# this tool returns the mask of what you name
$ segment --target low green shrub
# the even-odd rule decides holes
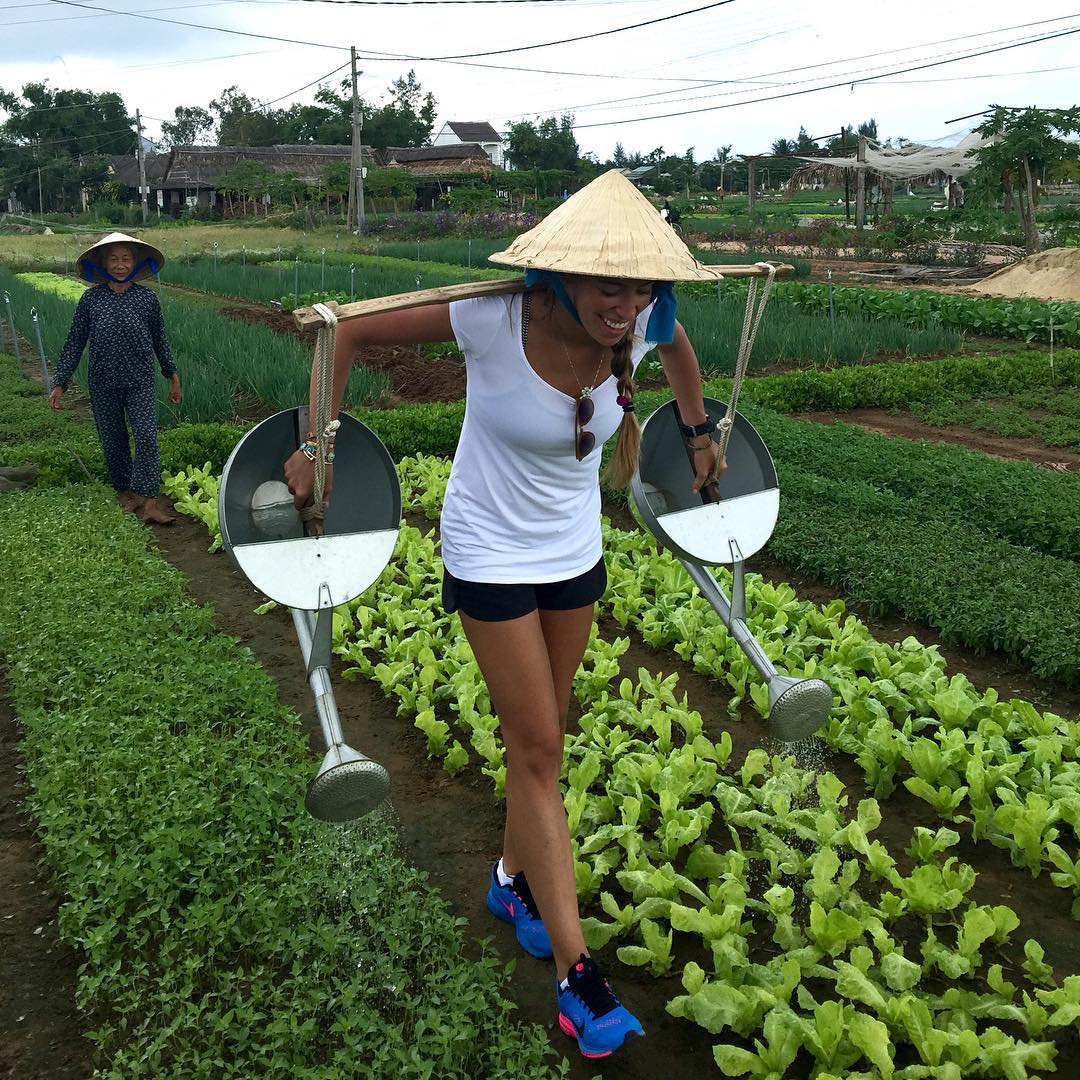
[[[511,1078],[565,1075],[565,1064],[553,1065],[545,1032],[512,1021],[502,968],[487,951],[476,962],[463,958],[461,923],[397,850],[393,822],[376,816],[354,830],[325,826],[303,813],[303,791],[315,765],[295,715],[279,704],[272,680],[238,641],[215,634],[212,611],[186,599],[183,579],[155,555],[150,536],[96,489],[85,487],[5,496],[0,531],[4,570],[20,587],[0,591],[0,651],[24,737],[21,745],[46,863],[64,897],[58,922],[62,939],[82,955],[77,1003],[98,1025],[90,1035],[99,1048],[98,1076],[112,1078],[386,1077]]]

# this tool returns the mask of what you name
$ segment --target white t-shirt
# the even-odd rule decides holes
[[[445,496],[440,528],[444,564],[451,574],[464,580],[493,583],[540,583],[566,580],[589,570],[601,557],[599,469],[602,445],[615,433],[622,419],[614,375],[593,390],[594,416],[585,428],[596,436],[596,448],[580,463],[575,456],[575,400],[542,379],[527,361],[521,342],[522,293],[458,301],[448,307],[456,341],[466,358],[467,382],[465,417]],[[632,359],[634,369],[653,345],[643,340],[652,305],[638,316]]]

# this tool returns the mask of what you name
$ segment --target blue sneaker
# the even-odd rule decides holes
[[[582,954],[578,962],[571,967],[567,977],[568,987],[564,991],[556,980],[556,990],[560,1029],[567,1035],[576,1039],[581,1053],[585,1058],[594,1059],[608,1056],[620,1048],[629,1035],[645,1036],[642,1025],[618,1000],[606,978],[592,958]]]
[[[509,886],[504,886],[499,883],[496,864],[492,866],[491,881],[486,900],[489,911],[499,919],[514,926],[519,943],[526,952],[535,957],[543,959],[552,957],[552,946],[523,872],[518,872]]]

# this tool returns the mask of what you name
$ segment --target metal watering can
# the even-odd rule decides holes
[[[630,484],[631,496],[644,524],[664,546],[675,554],[765,682],[769,692],[768,733],[783,741],[799,741],[815,733],[827,720],[834,701],[830,687],[820,679],[795,678],[778,672],[745,622],[744,561],[765,546],[774,529],[779,511],[779,485],[770,453],[753,425],[738,412],[734,413],[726,451],[727,470],[696,494],[691,488],[695,472],[680,429],[680,420],[675,402],[669,402],[654,412],[643,425],[639,467]],[[730,600],[707,567],[720,564],[731,565],[734,580]],[[708,416],[722,421],[729,407],[714,399],[704,399]],[[719,430],[711,436],[719,442]]]
[[[342,412],[336,445],[336,494],[327,507],[324,535],[308,537],[283,478],[284,462],[297,450],[309,428],[307,407],[277,412],[247,433],[233,450],[223,470],[218,499],[219,522],[224,548],[244,577],[266,596],[290,608],[327,750],[317,773],[308,786],[304,805],[312,816],[331,823],[357,819],[383,803],[389,792],[390,780],[386,768],[348,746],[342,732],[329,673],[333,608],[358,597],[377,580],[392,556],[399,535],[402,505],[399,481],[390,454],[369,428]]]

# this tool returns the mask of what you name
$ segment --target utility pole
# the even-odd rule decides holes
[[[37,167],[38,186],[39,192],[39,215],[44,226],[44,217],[42,191],[42,185],[41,168],[39,164]]]
[[[848,223],[851,219],[850,194],[850,171],[845,167],[844,172],[845,198],[845,218]],[[847,128],[842,125],[840,134],[841,138],[841,154],[843,157],[846,153],[846,134]]]
[[[350,171],[347,224],[350,231],[361,229],[366,221],[362,155],[362,115],[359,105],[355,46],[351,46],[352,120]]]
[[[747,166],[747,186],[748,198],[747,211],[748,215],[752,216],[755,210],[756,204],[756,167],[758,155],[744,156]]]
[[[865,224],[866,194],[866,166],[867,136],[860,133],[858,137],[857,160],[859,164],[856,175],[856,230],[862,230]]]
[[[139,169],[141,210],[142,222],[144,227],[147,223],[147,189],[145,167],[145,160],[143,151],[142,128],[140,111],[136,109],[137,129],[137,153]]]

